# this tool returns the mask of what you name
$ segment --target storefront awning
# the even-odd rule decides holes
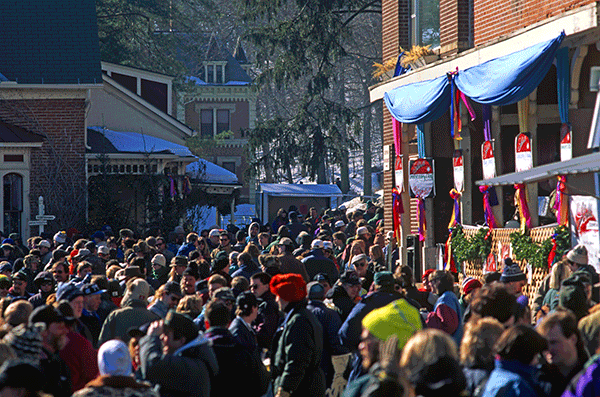
[[[600,172],[600,151],[594,153],[574,158],[568,161],[552,163],[536,167],[526,171],[516,172],[485,180],[476,181],[476,185],[500,186],[505,185],[510,185],[524,183],[534,183],[562,175],[579,174],[596,172]]]
[[[446,76],[441,76],[435,79],[411,84],[396,88],[384,94],[384,100],[390,113],[401,123],[418,124],[430,122],[442,116],[450,108],[451,90],[452,83],[468,97],[476,102],[489,105],[503,106],[515,103],[528,96],[542,81],[552,64],[557,51],[565,36],[563,31],[559,36],[505,56],[493,59],[479,65],[471,67],[465,70],[459,70],[452,76],[453,82]]]

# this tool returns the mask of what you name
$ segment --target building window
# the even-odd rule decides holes
[[[207,65],[206,68],[206,83],[215,83],[214,69],[214,65]]]
[[[218,109],[217,112],[217,134],[219,134],[230,130],[230,123],[229,110],[225,109]]]
[[[410,26],[411,44],[414,45],[424,46],[431,45],[431,48],[439,47],[440,43],[439,5],[440,4],[439,0],[430,1],[420,0],[411,0],[411,19]]]
[[[223,65],[216,65],[216,83],[219,84],[223,84],[224,82],[224,69]]]
[[[24,156],[21,154],[5,154],[4,157],[4,162],[24,162]]]
[[[4,231],[7,233],[21,233],[21,217],[23,209],[23,177],[15,173],[11,173],[4,176],[3,180],[4,210]]]
[[[236,172],[236,165],[235,161],[230,161],[232,162],[226,161],[224,162],[222,162],[221,167],[235,174]]]
[[[200,130],[201,134],[201,137],[205,138],[209,138],[213,136],[214,132],[213,127],[213,109],[201,109],[201,126]]]

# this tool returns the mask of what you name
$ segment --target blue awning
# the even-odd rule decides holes
[[[468,97],[477,102],[484,104],[501,106],[515,103],[529,95],[541,82],[551,66],[557,51],[565,35],[563,31],[557,38],[527,48],[509,55],[494,59],[458,72],[453,77],[454,84]],[[442,76],[435,79],[399,87],[384,94],[384,100],[391,114],[401,123],[416,124],[430,122],[442,116],[450,107],[451,90],[450,83],[447,76]]]

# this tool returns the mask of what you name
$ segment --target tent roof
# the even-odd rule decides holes
[[[338,186],[334,184],[331,185],[327,184],[277,184],[261,183],[260,186],[261,191],[273,196],[341,196],[342,193]]]
[[[587,155],[576,157],[564,162],[557,162],[535,167],[527,171],[515,172],[490,179],[477,181],[476,185],[488,185],[495,186],[508,185],[520,183],[532,183],[562,175],[577,174],[596,172],[600,171],[600,151]]]

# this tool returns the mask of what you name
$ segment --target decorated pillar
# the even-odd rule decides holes
[[[494,150],[495,159],[502,159],[501,131],[500,114],[500,108],[497,106],[491,106],[491,133],[494,144],[493,146]],[[494,187],[499,204],[500,205],[492,206],[492,210],[498,227],[503,227],[506,220],[505,217],[509,214],[504,214],[504,210],[503,205],[504,201],[503,188],[499,186]],[[496,175],[502,175],[504,172],[502,168],[502,161],[495,161],[496,171]]]

